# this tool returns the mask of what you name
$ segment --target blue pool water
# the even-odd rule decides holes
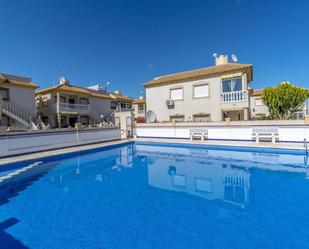
[[[114,148],[66,158],[46,160],[38,166],[16,176],[16,180],[0,186],[0,248],[33,248],[56,249],[102,248],[107,249],[131,249],[156,248],[160,249],[195,248],[227,249],[256,248],[305,249],[309,248],[309,171],[306,167],[306,158],[302,155],[266,153],[259,151],[232,151],[203,147],[193,148],[133,143]],[[0,168],[2,176],[15,171],[17,167],[25,167],[29,162],[22,165],[14,165]]]

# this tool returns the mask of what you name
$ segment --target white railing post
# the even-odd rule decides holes
[[[222,93],[221,97],[222,103],[228,103],[239,102],[248,101],[248,98],[247,91],[237,91],[233,92],[228,92]]]

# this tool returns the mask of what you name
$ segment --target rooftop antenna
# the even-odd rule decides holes
[[[219,55],[217,53],[213,53],[213,57],[215,58]]]
[[[234,54],[232,54],[231,57],[233,61],[233,62],[237,63],[238,61],[238,59],[236,55]]]

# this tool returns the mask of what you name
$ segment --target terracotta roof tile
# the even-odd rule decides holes
[[[144,99],[136,99],[131,103],[134,104],[145,104],[146,102],[146,100]]]
[[[173,74],[157,77],[155,79],[144,84],[144,87],[152,87],[162,85],[177,83],[183,81],[196,79],[200,79],[213,77],[225,75],[230,73],[245,72],[248,74],[248,82],[253,80],[252,66],[253,65],[249,64],[228,63],[228,64],[221,65],[203,68],[198,69],[179,73]]]
[[[45,93],[57,91],[57,89],[70,92],[84,94],[95,97],[113,100],[119,100],[133,101],[133,99],[127,96],[122,95],[118,94],[115,94],[107,92],[99,91],[82,87],[64,84],[60,85],[42,89],[37,91],[36,93],[39,94],[43,94]]]
[[[9,74],[4,73],[0,73],[0,82],[2,83],[6,83],[20,86],[22,87],[37,88],[38,86],[32,82],[31,78],[27,77],[25,77]]]

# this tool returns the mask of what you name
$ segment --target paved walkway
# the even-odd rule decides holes
[[[69,153],[78,151],[82,151],[92,149],[113,145],[126,143],[130,140],[119,140],[115,141],[105,142],[102,143],[87,145],[73,147],[61,149],[52,150],[43,152],[35,153],[19,156],[0,159],[0,166],[4,164],[13,163],[27,160],[38,159],[53,156]]]
[[[231,146],[254,147],[266,148],[283,149],[291,149],[304,150],[303,144],[275,143],[264,143],[246,142],[224,141],[208,141],[210,140],[202,141],[197,140],[191,141],[192,140],[172,139],[163,139],[143,138],[139,138],[131,141],[157,142],[166,143],[194,144],[212,145]],[[58,149],[44,152],[30,154],[19,156],[0,159],[0,166],[5,164],[18,162],[27,160],[38,159],[53,156],[74,152],[78,151],[82,151],[102,147],[119,144],[127,143],[129,140],[119,140],[119,141],[104,142],[102,143],[74,147],[62,149]]]

